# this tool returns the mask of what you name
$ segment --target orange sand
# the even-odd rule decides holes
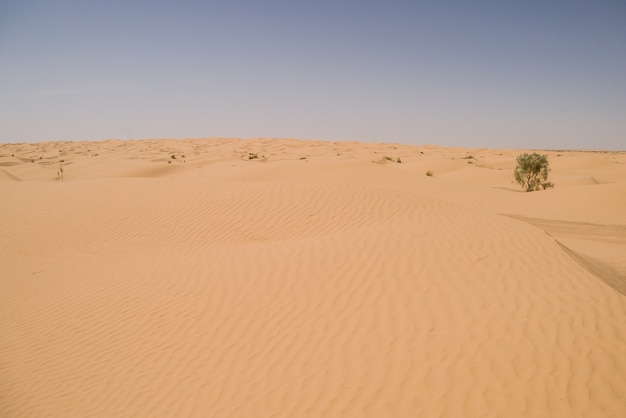
[[[324,416],[385,417],[626,417],[626,153],[548,151],[554,189],[526,194],[511,180],[516,156],[523,151],[270,139],[196,139],[0,144],[0,416],[112,416],[320,417]],[[55,180],[62,159],[65,181]],[[401,158],[401,165],[383,158]]]

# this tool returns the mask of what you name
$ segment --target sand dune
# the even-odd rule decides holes
[[[0,416],[222,416],[622,417],[626,414],[626,153],[549,151],[554,189],[524,194],[511,180],[517,150],[465,149],[407,145],[265,139],[213,139],[78,142],[0,145],[0,316]],[[61,163],[65,181],[56,178]]]

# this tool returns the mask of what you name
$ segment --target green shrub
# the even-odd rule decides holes
[[[514,171],[514,179],[529,192],[554,187],[552,183],[547,181],[549,169],[549,164],[546,155],[541,155],[536,153],[530,154],[525,153],[518,156],[517,159],[517,165]]]

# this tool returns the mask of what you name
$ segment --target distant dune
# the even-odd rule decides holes
[[[516,156],[526,150],[467,149],[376,143],[307,141],[288,139],[121,140],[0,145],[0,417],[45,416],[362,417],[626,417],[626,152],[547,151],[554,189],[526,194],[512,179]]]

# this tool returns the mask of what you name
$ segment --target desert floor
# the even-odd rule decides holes
[[[513,180],[514,158],[525,150],[468,149],[376,143],[307,141],[284,139],[157,140],[0,144],[0,416],[124,417],[139,416],[294,417],[298,416],[439,417],[626,417],[626,152],[548,151],[553,189],[525,194]]]

